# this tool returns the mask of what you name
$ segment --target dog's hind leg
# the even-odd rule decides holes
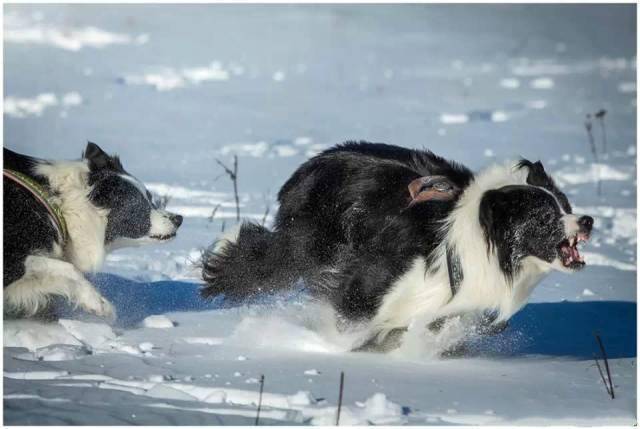
[[[85,279],[84,275],[71,264],[63,261],[42,256],[29,256],[25,261],[25,275],[4,289],[4,297],[5,313],[17,313],[32,317],[40,310],[45,309],[51,296],[57,295],[65,298],[86,311],[111,319],[115,319],[115,311],[111,303],[102,296],[89,281]]]

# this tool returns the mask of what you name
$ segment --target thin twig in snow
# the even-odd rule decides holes
[[[612,399],[615,399],[615,396],[613,384],[607,356],[603,343],[600,337],[597,333],[593,333],[598,344],[600,348],[604,362],[609,384],[608,390],[610,395]]]
[[[595,161],[598,164],[596,170],[597,178],[596,176],[597,186],[597,191],[598,195],[601,195],[601,190],[600,169],[598,157],[597,150],[594,137],[593,138],[592,127],[593,127],[591,114],[586,115],[585,127],[587,131],[590,148]]]
[[[265,212],[262,219],[261,225],[264,226],[268,217],[270,210],[269,197],[269,193],[268,191],[266,196],[264,196],[265,206]]]
[[[602,133],[603,151],[604,154],[607,154],[607,138],[606,134],[605,121],[604,121],[606,113],[607,113],[605,109],[602,109],[596,113],[595,112],[595,117],[600,120],[599,121],[601,128]]]
[[[224,169],[225,173],[229,176],[232,181],[234,190],[234,195],[236,206],[236,220],[240,222],[240,212],[239,201],[237,179],[238,181],[238,159],[237,155],[234,155],[233,169],[231,169],[224,164],[223,162],[216,158],[216,162]]]
[[[264,382],[264,375],[261,375],[260,380],[260,384],[259,397],[257,411],[255,423],[255,427],[259,425],[259,421],[261,408],[263,392]]]
[[[211,215],[209,217],[209,222],[213,222],[213,221],[218,210],[221,206],[221,203],[218,203],[214,208],[212,211]]]
[[[336,426],[339,426],[340,417],[343,398],[344,380],[344,371],[341,371],[340,380],[339,395],[337,412],[336,419]]]
[[[593,356],[602,381],[609,396],[611,396],[611,392],[609,386],[605,377],[598,359],[595,353],[594,352]]]

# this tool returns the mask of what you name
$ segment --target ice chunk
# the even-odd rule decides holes
[[[147,328],[152,328],[161,329],[172,328],[174,327],[174,323],[164,315],[153,315],[149,316],[143,320],[143,326]]]

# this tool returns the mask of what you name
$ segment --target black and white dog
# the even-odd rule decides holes
[[[567,198],[555,185],[540,163],[523,160],[515,164],[493,167],[476,175],[462,165],[444,159],[428,151],[412,150],[390,145],[352,142],[334,147],[305,162],[282,187],[278,196],[280,207],[273,232],[252,223],[244,223],[235,239],[219,241],[203,256],[203,277],[207,284],[202,292],[205,297],[224,294],[226,298],[241,300],[291,287],[301,278],[312,295],[329,301],[344,319],[369,322],[371,338],[380,342],[392,331],[405,329],[413,321],[426,316],[432,320],[473,312],[492,312],[496,323],[506,321],[523,306],[535,285],[552,269],[569,272],[582,268],[585,264],[577,249],[578,242],[588,240],[593,224],[592,217],[574,215]]]
[[[52,296],[62,296],[83,309],[100,316],[115,317],[113,306],[84,278],[83,272],[93,272],[101,267],[107,251],[124,246],[163,242],[173,238],[182,222],[182,217],[160,209],[154,203],[149,192],[140,181],[125,171],[117,156],[110,156],[93,143],[89,142],[80,161],[47,161],[19,154],[4,148],[4,225],[3,270],[5,315],[31,316],[44,309]]]

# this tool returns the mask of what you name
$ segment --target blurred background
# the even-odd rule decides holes
[[[231,164],[233,154],[239,155],[239,184],[243,216],[261,220],[270,205],[267,221],[273,217],[277,190],[301,162],[323,149],[346,140],[365,140],[428,149],[478,170],[493,162],[521,156],[541,160],[578,207],[599,206],[590,211],[614,230],[617,209],[625,210],[626,224],[635,237],[636,154],[636,5],[114,5],[39,5],[5,5],[4,26],[4,144],[15,150],[46,158],[78,158],[88,139],[121,156],[126,168],[159,194],[168,195],[170,208],[188,217],[175,250],[206,245],[222,227],[215,222],[235,221],[232,186],[215,159]],[[591,119],[592,147],[585,125],[587,115],[607,111]],[[627,248],[626,262],[635,261],[635,240]],[[602,192],[597,194],[596,182],[602,179]],[[193,226],[193,239],[186,237]]]
[[[636,26],[634,5],[74,5],[5,6],[4,71],[5,119],[4,142],[9,147],[45,157],[76,158],[88,139],[120,154],[129,170],[146,180],[208,182],[219,173],[212,159],[239,152],[242,166],[260,176],[241,176],[243,190],[260,192],[269,183],[275,190],[308,154],[344,140],[361,139],[429,149],[477,168],[487,163],[486,157],[560,158],[563,153],[589,153],[584,126],[585,113],[606,108],[610,147],[624,151],[635,142],[635,78]],[[18,106],[25,98],[30,104],[24,108]]]

